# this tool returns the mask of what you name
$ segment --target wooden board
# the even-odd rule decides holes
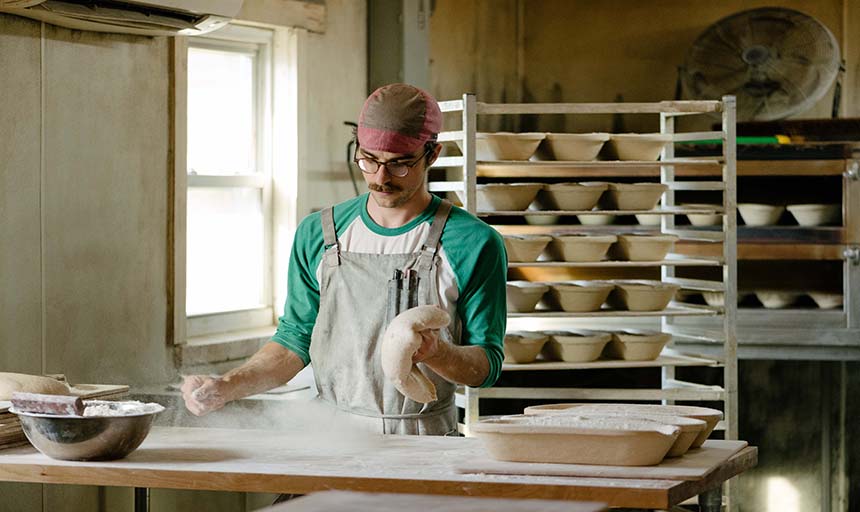
[[[266,492],[302,494],[333,489],[372,492],[387,492],[508,498],[555,499],[606,502],[609,506],[666,509],[690,497],[715,487],[757,464],[756,448],[747,447],[703,480],[695,481],[505,475],[459,474],[454,469],[455,465],[487,456],[479,440],[474,438],[415,436],[380,436],[356,437],[327,423],[319,426],[310,424],[301,431],[155,427],[139,449],[123,460],[100,462],[76,462],[53,460],[28,447],[0,451],[0,481],[254,492]]]
[[[641,479],[692,480],[702,480],[735,454],[747,446],[747,441],[737,441],[707,440],[701,448],[690,451],[682,457],[664,459],[660,465],[636,467],[565,464],[527,463],[498,461],[486,458],[472,461],[457,466],[456,470],[461,473],[475,474],[522,475]]]
[[[337,491],[328,491],[313,494],[263,509],[268,512],[401,512],[406,511],[441,512],[599,512],[607,510],[604,504],[589,502],[572,502],[541,500],[502,500],[486,498],[479,498],[406,494],[390,494]]]
[[[129,385],[97,384],[78,384],[70,388],[71,394],[79,396],[83,399],[95,399],[99,398],[120,396],[128,392]],[[0,401],[0,415],[7,413],[11,403],[10,401]]]

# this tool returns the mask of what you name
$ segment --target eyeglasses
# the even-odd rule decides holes
[[[432,148],[427,148],[421,155],[411,162],[407,161],[393,161],[381,162],[369,157],[356,157],[355,162],[364,174],[372,175],[378,172],[383,165],[390,175],[401,178],[406,176],[412,168],[428,155]]]

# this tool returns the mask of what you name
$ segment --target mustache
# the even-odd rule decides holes
[[[368,184],[368,188],[373,191],[388,193],[396,192],[402,190],[402,188],[398,186],[394,185],[379,185],[375,183]]]

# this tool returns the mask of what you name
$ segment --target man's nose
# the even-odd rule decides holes
[[[383,164],[381,164],[378,169],[374,176],[374,180],[376,184],[383,185],[388,183],[391,181],[391,177],[386,166]]]

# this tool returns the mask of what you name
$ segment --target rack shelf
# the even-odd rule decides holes
[[[722,169],[719,160],[693,162],[686,158],[663,162],[618,162],[610,161],[588,162],[509,162],[501,161],[477,163],[477,177],[486,178],[548,178],[619,177],[659,177],[661,165],[673,165],[676,177],[708,177],[721,176]],[[776,161],[750,160],[737,162],[737,176],[842,176],[846,171],[846,161],[841,158],[831,160],[780,160]]]
[[[552,361],[539,361],[527,364],[503,364],[503,371],[541,371],[564,370],[606,369],[615,368],[641,368],[675,366],[699,366],[718,367],[722,366],[716,359],[691,356],[670,351],[666,351],[653,361],[629,361],[610,359],[576,363]]]
[[[607,261],[585,262],[548,261],[526,262],[509,262],[508,267],[511,268],[628,268],[674,266],[693,266],[697,267],[706,266],[722,266],[722,260],[718,258],[690,257],[685,255],[672,253],[667,255],[666,259],[657,261]]]
[[[649,262],[627,261],[571,262],[546,261],[510,263],[508,268],[659,268],[663,282],[674,282],[687,289],[724,291],[727,307],[710,307],[674,301],[662,311],[646,312],[606,309],[594,312],[575,313],[552,311],[507,314],[512,321],[534,331],[549,326],[657,323],[665,333],[677,328],[676,322],[707,319],[712,331],[702,334],[695,328],[678,329],[672,339],[697,341],[721,348],[721,353],[706,357],[678,352],[671,344],[655,361],[600,360],[586,363],[542,362],[525,365],[503,364],[503,372],[532,371],[650,368],[661,372],[661,387],[654,389],[495,387],[485,389],[461,388],[455,397],[457,405],[465,409],[465,433],[479,417],[479,400],[506,398],[572,400],[701,401],[723,401],[727,439],[737,439],[737,350],[734,329],[736,314],[736,221],[735,98],[726,96],[722,101],[689,102],[553,104],[486,104],[467,94],[461,99],[439,103],[444,112],[461,112],[462,128],[441,133],[440,141],[461,141],[462,156],[445,157],[431,174],[430,190],[434,192],[457,192],[466,210],[487,219],[502,234],[557,234],[591,232],[614,233],[674,233],[681,238],[674,253],[662,260]],[[557,161],[475,161],[477,116],[485,114],[560,114],[631,113],[660,115],[660,133],[671,135],[674,142],[723,139],[722,156],[675,158],[673,145],[666,146],[658,161],[603,161],[581,162]],[[476,211],[478,178],[499,181],[530,181],[548,179],[608,178],[619,177],[656,177],[669,187],[656,210],[624,210]],[[630,216],[637,214],[661,214],[661,227],[610,226],[498,224],[507,221],[518,223],[526,216],[568,216],[588,214]],[[720,131],[675,133],[675,117],[719,112],[723,121]],[[675,367],[714,367],[723,369],[723,386],[709,386],[675,379]],[[684,207],[675,203],[675,191],[707,191],[721,195],[722,203],[713,207]],[[723,223],[715,230],[696,229],[675,223],[676,216],[688,214],[723,214]],[[718,267],[722,270],[720,281],[675,278],[676,267]],[[685,254],[682,247],[708,247],[708,255]],[[678,179],[693,176],[717,179]]]
[[[578,215],[582,214],[591,215],[628,215],[643,214],[666,215],[697,214],[709,214],[722,213],[723,209],[718,207],[710,208],[706,208],[665,207],[646,210],[512,210],[508,211],[490,210],[478,210],[475,214],[481,217],[496,216],[532,216],[536,215],[541,216]]]
[[[623,317],[657,317],[682,316],[711,316],[723,313],[723,309],[706,306],[674,302],[668,307],[659,311],[636,311],[605,309],[599,311],[589,312],[540,311],[528,313],[508,313],[508,318],[592,318]]]

